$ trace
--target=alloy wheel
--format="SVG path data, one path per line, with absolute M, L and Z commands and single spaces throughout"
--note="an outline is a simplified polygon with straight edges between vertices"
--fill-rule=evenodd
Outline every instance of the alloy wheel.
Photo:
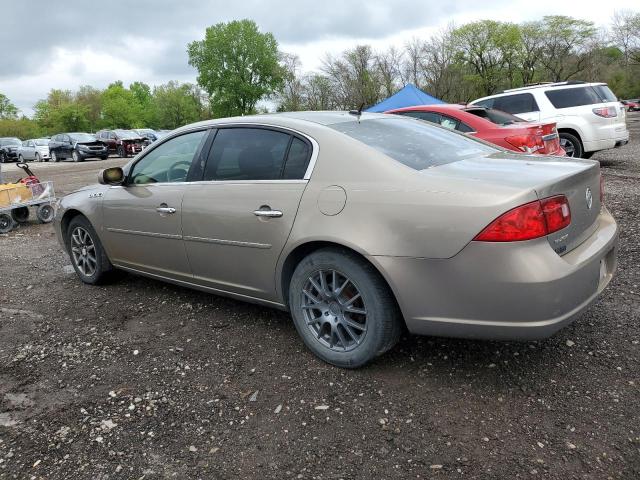
M 566 154 L 566 156 L 571 157 L 575 156 L 575 146 L 572 142 L 565 138 L 561 138 L 560 143 L 561 147 L 565 150 Z
M 93 276 L 97 268 L 97 260 L 96 256 L 95 245 L 89 233 L 84 228 L 77 226 L 73 231 L 71 237 L 71 251 L 74 262 L 79 271 L 84 275 L 88 277 Z
M 364 300 L 357 286 L 350 278 L 336 270 L 318 270 L 309 277 L 302 288 L 302 294 L 301 306 L 306 324 L 318 342 L 331 350 L 342 352 L 352 350 L 360 345 L 367 333 L 367 312 Z

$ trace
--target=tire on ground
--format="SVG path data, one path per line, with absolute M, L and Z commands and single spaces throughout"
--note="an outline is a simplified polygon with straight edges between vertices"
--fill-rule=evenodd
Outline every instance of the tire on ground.
M 404 328 L 404 324 L 398 306 L 390 289 L 378 271 L 370 264 L 356 254 L 346 249 L 334 248 L 325 248 L 311 253 L 298 264 L 292 276 L 289 291 L 289 304 L 295 327 L 308 348 L 323 360 L 338 367 L 355 368 L 362 366 L 390 349 L 397 343 Z M 306 323 L 302 307 L 303 288 L 310 277 L 320 270 L 336 270 L 355 282 L 364 302 L 367 313 L 366 320 L 367 330 L 360 344 L 348 351 L 335 351 L 322 344 L 313 333 Z
M 88 219 L 82 215 L 78 215 L 69 222 L 66 232 L 65 244 L 73 266 L 79 278 L 85 283 L 95 285 L 105 283 L 113 277 L 114 268 L 108 258 L 99 238 Z M 84 229 L 89 235 L 95 247 L 96 268 L 94 273 L 90 276 L 85 275 L 79 270 L 78 266 L 74 260 L 71 250 L 71 238 L 74 232 L 77 227 Z

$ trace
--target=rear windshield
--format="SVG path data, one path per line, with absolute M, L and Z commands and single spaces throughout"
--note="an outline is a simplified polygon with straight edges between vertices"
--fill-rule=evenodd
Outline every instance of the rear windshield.
M 598 104 L 600 103 L 617 101 L 616 97 L 606 85 L 598 85 L 596 86 L 589 86 L 573 88 L 553 89 L 546 91 L 545 94 L 548 98 L 555 108 L 567 108 L 579 106 Z
M 502 125 L 509 125 L 514 123 L 525 122 L 527 121 L 503 111 L 492 109 L 479 108 L 477 109 L 470 108 L 464 110 L 467 112 L 490 121 L 495 124 Z
M 0 145 L 20 145 L 23 143 L 17 138 L 3 138 L 5 139 L 0 139 Z
M 497 150 L 466 136 L 435 126 L 423 121 L 406 118 L 367 119 L 360 122 L 345 122 L 328 126 L 357 140 L 416 170 L 422 170 L 436 166 L 450 163 L 474 156 L 491 154 Z

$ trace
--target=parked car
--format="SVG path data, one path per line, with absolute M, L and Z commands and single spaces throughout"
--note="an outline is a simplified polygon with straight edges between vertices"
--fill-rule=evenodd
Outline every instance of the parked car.
M 89 158 L 95 158 L 106 159 L 108 155 L 107 147 L 101 142 L 97 140 L 95 136 L 87 133 L 75 132 L 71 133 L 65 133 L 54 135 L 49 142 L 49 149 L 52 162 L 56 162 L 67 159 L 71 159 L 75 162 L 81 162 Z
M 590 83 L 571 81 L 543 84 L 508 90 L 498 94 L 475 100 L 469 104 L 502 110 L 531 122 L 556 122 L 561 145 L 566 152 L 567 156 L 589 158 L 597 151 L 621 146 L 629 142 L 629 134 L 626 125 L 624 108 L 605 83 Z
M 620 102 L 626 107 L 628 111 L 640 111 L 640 99 L 634 99 L 632 100 L 621 100 Z
M 0 138 L 0 163 L 5 163 L 11 161 L 17 161 L 18 159 L 17 149 L 22 143 L 21 139 L 14 137 L 6 137 L 4 138 Z
M 616 267 L 617 224 L 603 204 L 599 163 L 594 161 L 513 154 L 479 140 L 423 122 L 391 115 L 332 112 L 298 112 L 214 120 L 182 127 L 155 143 L 125 166 L 105 169 L 98 175 L 100 184 L 62 198 L 55 221 L 57 237 L 69 256 L 79 279 L 88 284 L 100 284 L 116 269 L 290 311 L 297 330 L 310 350 L 327 362 L 344 367 L 359 367 L 394 346 L 405 326 L 415 334 L 477 338 L 526 340 L 547 337 L 577 318 L 609 283 Z
M 510 150 L 520 152 L 550 155 L 565 155 L 560 145 L 555 123 L 537 123 L 527 122 L 510 114 L 498 110 L 481 107 L 470 107 L 451 104 L 449 105 L 427 105 L 391 110 L 385 113 L 395 114 L 412 117 L 431 122 L 484 140 Z
M 148 143 L 151 143 L 155 141 L 159 138 L 156 131 L 146 128 L 142 128 L 144 129 L 133 129 L 132 132 L 134 132 L 139 135 L 139 136 L 148 140 Z
M 126 158 L 135 155 L 143 150 L 148 141 L 135 132 L 130 130 L 117 129 L 113 130 L 102 130 L 96 133 L 96 138 L 108 146 L 109 153 L 114 153 L 121 157 Z
M 30 161 L 37 161 L 35 162 L 49 161 L 50 156 L 49 151 L 49 146 L 50 138 L 38 138 L 24 141 L 17 150 L 18 158 L 19 162 Z

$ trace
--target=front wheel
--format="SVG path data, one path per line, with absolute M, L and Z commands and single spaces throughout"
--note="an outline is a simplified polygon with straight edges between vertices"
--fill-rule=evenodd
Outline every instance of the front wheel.
M 57 163 L 59 160 L 55 151 L 53 151 L 50 153 L 52 162 Z
M 4 152 L 0 152 L 0 163 L 6 163 L 6 154 Z
M 18 163 L 25 163 L 22 154 L 19 154 L 18 157 Z
M 72 158 L 75 163 L 79 162 L 83 161 L 83 160 L 77 152 L 77 151 L 74 150 L 72 153 Z
M 39 153 L 37 153 L 36 152 L 34 161 L 36 162 L 40 162 L 42 161 L 41 157 Z
M 402 320 L 392 293 L 380 274 L 369 263 L 347 250 L 335 249 L 321 249 L 304 258 L 296 268 L 292 277 L 289 292 L 289 305 L 296 329 L 309 349 L 323 360 L 333 365 L 346 368 L 356 368 L 362 366 L 396 345 L 402 331 Z
M 67 229 L 66 242 L 68 251 L 74 268 L 81 281 L 85 283 L 94 285 L 102 283 L 108 278 L 113 268 L 94 229 L 86 218 L 81 216 L 76 216 L 71 221 Z
M 571 157 L 579 158 L 583 155 L 583 150 L 582 145 L 580 141 L 575 135 L 565 132 L 561 132 L 559 135 L 560 139 L 560 143 L 561 147 L 565 150 L 566 156 Z
M 53 206 L 49 204 L 44 204 L 39 206 L 36 210 L 36 216 L 41 223 L 48 223 L 52 222 L 55 216 L 55 211 Z

